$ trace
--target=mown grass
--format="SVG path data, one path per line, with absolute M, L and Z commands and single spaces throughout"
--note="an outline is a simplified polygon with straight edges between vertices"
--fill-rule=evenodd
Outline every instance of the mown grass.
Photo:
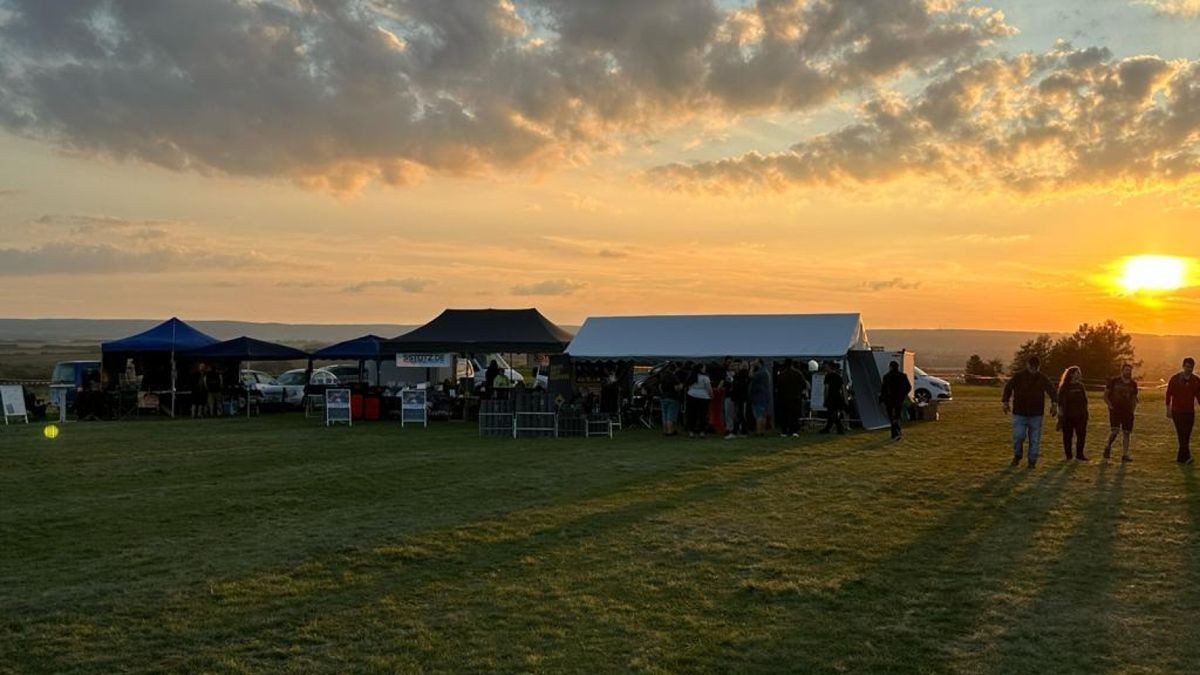
M 55 442 L 40 438 L 40 428 L 0 430 L 0 670 L 23 671 L 670 671 L 719 670 L 991 672 L 1193 672 L 1200 661 L 1200 488 L 1191 470 L 1176 467 L 1167 421 L 1150 401 L 1139 418 L 1134 465 L 1064 463 L 1050 429 L 1038 470 L 1009 470 L 1008 432 L 993 390 L 963 390 L 938 423 L 913 427 L 898 446 L 878 434 L 733 441 L 664 439 L 650 432 L 626 431 L 614 440 L 482 441 L 469 427 L 441 424 L 425 430 L 386 425 L 326 429 L 300 416 L 239 420 L 71 424 Z M 1097 410 L 1092 455 L 1098 459 L 1102 424 Z

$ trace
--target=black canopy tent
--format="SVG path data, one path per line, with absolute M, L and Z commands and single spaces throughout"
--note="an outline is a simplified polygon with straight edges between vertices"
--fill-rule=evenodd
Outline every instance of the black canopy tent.
M 309 353 L 292 347 L 247 337 L 241 337 L 213 344 L 189 351 L 186 355 L 195 362 L 206 360 L 236 362 L 235 376 L 239 382 L 242 363 L 253 361 L 288 361 L 309 359 Z M 251 393 L 246 389 L 247 404 L 246 408 L 248 417 L 250 413 L 249 397 Z
M 480 353 L 487 352 L 533 354 L 562 354 L 572 335 L 542 315 L 536 308 L 524 309 L 446 309 L 435 319 L 408 333 L 382 343 L 381 355 L 387 357 L 402 353 Z

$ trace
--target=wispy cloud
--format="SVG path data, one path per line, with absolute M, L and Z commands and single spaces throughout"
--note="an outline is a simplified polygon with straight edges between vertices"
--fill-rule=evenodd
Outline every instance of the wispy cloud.
M 373 289 L 397 289 L 407 293 L 419 293 L 438 283 L 432 279 L 420 278 L 388 278 L 390 279 L 371 280 L 358 283 L 344 287 L 343 291 L 349 293 L 360 293 Z
M 1200 0 L 1136 0 L 1135 4 L 1152 7 L 1157 14 L 1168 17 L 1183 18 L 1200 18 Z
M 511 288 L 511 294 L 519 296 L 556 296 L 569 295 L 589 286 L 586 282 L 569 279 L 552 279 L 525 285 L 516 285 Z
M 921 282 L 910 282 L 898 277 L 889 280 L 869 281 L 862 284 L 863 288 L 873 291 L 898 290 L 915 290 L 921 288 Z
M 105 244 L 88 245 L 63 242 L 54 242 L 30 248 L 0 248 L 0 276 L 38 275 L 125 274 L 141 274 L 171 271 L 179 272 L 198 271 L 214 268 L 232 269 L 259 262 L 256 257 L 219 254 L 201 250 L 167 247 L 155 247 L 137 250 Z

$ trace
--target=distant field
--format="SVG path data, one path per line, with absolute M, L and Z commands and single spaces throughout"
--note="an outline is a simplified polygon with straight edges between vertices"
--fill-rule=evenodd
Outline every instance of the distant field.
M 1064 463 L 1049 430 L 1042 464 L 1034 471 L 1008 469 L 1008 431 L 993 390 L 962 388 L 939 422 L 911 428 L 903 444 L 889 444 L 884 434 L 729 441 L 664 439 L 648 431 L 625 431 L 613 440 L 480 441 L 471 426 L 442 423 L 425 430 L 379 424 L 327 430 L 299 415 L 229 420 L 69 424 L 55 442 L 41 438 L 40 428 L 0 428 L 0 671 L 147 672 L 169 671 L 719 671 L 1194 672 L 1200 653 L 1200 485 L 1191 469 L 1177 468 L 1158 401 L 1142 409 L 1133 465 Z

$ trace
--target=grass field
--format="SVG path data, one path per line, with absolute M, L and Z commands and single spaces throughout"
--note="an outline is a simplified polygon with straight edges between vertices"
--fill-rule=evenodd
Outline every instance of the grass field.
M 1053 430 L 1047 430 L 1043 461 L 1035 471 L 1009 469 L 1008 431 L 993 390 L 962 389 L 939 423 L 913 427 L 902 445 L 885 442 L 886 434 L 729 441 L 664 439 L 648 431 L 626 431 L 613 440 L 480 441 L 469 426 L 441 424 L 424 431 L 390 424 L 330 429 L 296 415 L 237 420 L 70 424 L 55 442 L 40 438 L 40 428 L 0 429 L 0 671 L 667 671 L 1195 672 L 1200 657 L 1200 487 L 1192 471 L 1174 465 L 1168 425 L 1156 400 L 1142 407 L 1133 465 L 1064 463 Z M 1094 403 L 1093 460 L 1100 456 L 1100 406 Z

